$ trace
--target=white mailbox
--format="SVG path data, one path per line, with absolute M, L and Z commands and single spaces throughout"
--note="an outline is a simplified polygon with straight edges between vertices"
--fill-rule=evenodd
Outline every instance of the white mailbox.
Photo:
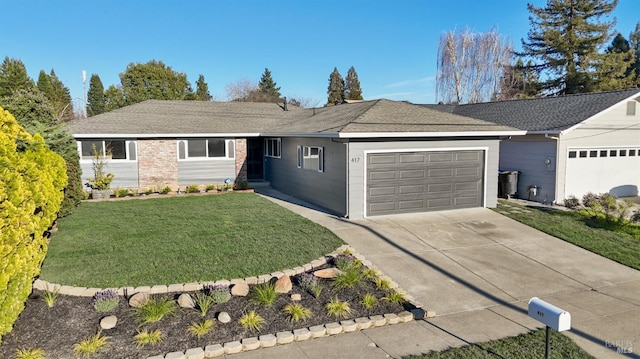
M 559 332 L 569 330 L 571 327 L 571 314 L 559 308 L 536 297 L 532 297 L 528 303 L 528 315 L 549 327 L 554 329 Z

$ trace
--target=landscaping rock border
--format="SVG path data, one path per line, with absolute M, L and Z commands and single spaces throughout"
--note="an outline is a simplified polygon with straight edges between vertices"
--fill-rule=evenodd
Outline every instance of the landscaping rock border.
M 385 275 L 369 261 L 348 245 L 343 245 L 334 251 L 307 264 L 293 268 L 259 276 L 227 280 L 197 282 L 178 284 L 131 287 L 109 288 L 94 288 L 67 286 L 36 279 L 33 284 L 33 289 L 53 291 L 57 290 L 59 294 L 72 296 L 91 297 L 99 291 L 114 289 L 120 295 L 128 298 L 138 293 L 153 294 L 183 293 L 202 290 L 205 285 L 229 285 L 240 284 L 253 285 L 267 282 L 276 277 L 293 276 L 314 270 L 326 265 L 331 258 L 348 251 L 365 266 L 376 271 L 380 278 L 388 280 L 391 287 L 404 295 L 407 302 L 407 310 L 397 314 L 392 313 L 336 322 L 267 335 L 262 335 L 257 338 L 247 338 L 231 342 L 208 345 L 203 348 L 190 348 L 184 352 L 178 351 L 146 358 L 149 359 L 182 359 L 213 358 L 225 355 L 290 343 L 335 335 L 388 325 L 407 322 L 436 316 L 435 311 L 423 309 L 423 305 L 399 287 L 392 279 Z

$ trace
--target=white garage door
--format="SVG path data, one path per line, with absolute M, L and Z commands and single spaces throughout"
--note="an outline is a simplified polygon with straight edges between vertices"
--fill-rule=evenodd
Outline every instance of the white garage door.
M 367 168 L 366 203 L 367 215 L 376 215 L 430 211 L 461 208 L 478 207 L 482 206 L 484 168 L 484 150 L 469 150 L 467 151 L 445 151 L 374 153 L 367 155 Z
M 640 148 L 601 148 L 597 149 L 569 149 L 567 159 L 565 193 L 567 197 L 572 195 L 580 199 L 586 192 L 601 193 L 611 193 L 619 197 L 637 196 L 640 182 Z

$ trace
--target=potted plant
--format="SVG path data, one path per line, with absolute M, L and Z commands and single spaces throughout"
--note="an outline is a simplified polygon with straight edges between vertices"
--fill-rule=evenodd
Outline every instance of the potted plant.
M 93 152 L 95 156 L 93 160 L 92 168 L 94 172 L 94 178 L 88 179 L 85 185 L 92 189 L 91 193 L 92 199 L 102 199 L 110 197 L 110 187 L 112 180 L 113 182 L 114 175 L 110 173 L 105 173 L 105 167 L 107 163 L 107 158 L 102 152 L 97 150 L 95 144 L 93 147 Z

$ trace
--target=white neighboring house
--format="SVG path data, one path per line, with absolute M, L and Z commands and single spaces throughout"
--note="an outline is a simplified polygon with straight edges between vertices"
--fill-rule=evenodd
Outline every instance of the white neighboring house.
M 625 90 L 542 98 L 452 106 L 427 106 L 460 115 L 526 130 L 526 135 L 506 138 L 500 143 L 499 170 L 519 171 L 518 197 L 549 203 L 563 203 L 563 199 L 574 196 L 580 199 L 586 192 L 601 193 L 607 192 L 620 197 L 637 196 L 640 184 L 640 88 Z

